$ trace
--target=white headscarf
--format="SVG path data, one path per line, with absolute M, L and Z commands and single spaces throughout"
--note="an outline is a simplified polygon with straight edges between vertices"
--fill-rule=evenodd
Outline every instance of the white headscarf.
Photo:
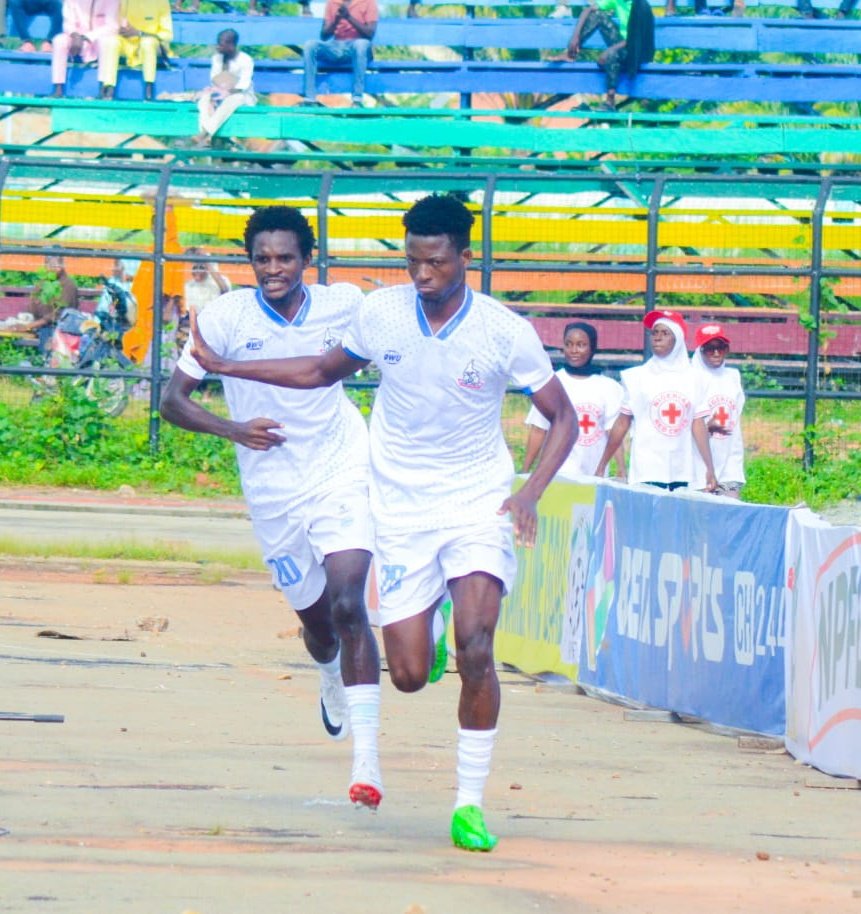
M 702 347 L 697 347 L 694 352 L 691 358 L 691 364 L 695 372 L 703 374 L 709 378 L 722 378 L 727 372 L 726 358 L 719 367 L 715 368 L 704 358 L 702 351 Z
M 662 326 L 671 330 L 674 337 L 674 346 L 670 353 L 663 357 L 653 354 L 646 364 L 654 372 L 677 372 L 686 370 L 690 367 L 690 363 L 682 328 L 674 321 L 664 318 L 658 318 L 652 326 Z

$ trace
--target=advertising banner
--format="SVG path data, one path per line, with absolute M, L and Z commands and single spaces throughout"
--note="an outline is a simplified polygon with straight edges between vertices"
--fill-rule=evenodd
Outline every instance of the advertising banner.
M 662 708 L 741 730 L 782 735 L 784 731 L 784 555 L 787 509 L 755 505 L 695 493 L 683 494 L 601 483 L 597 488 L 590 561 L 585 594 L 584 634 L 580 656 L 579 681 L 653 707 Z
M 791 512 L 787 538 L 788 576 L 787 580 L 786 747 L 795 757 L 829 774 L 861 778 L 861 530 L 854 527 L 832 527 L 805 509 Z
M 595 492 L 595 487 L 562 481 L 553 481 L 540 500 L 536 546 L 531 549 L 517 547 L 518 567 L 517 575 L 510 592 L 503 602 L 495 640 L 495 657 L 529 674 L 554 673 L 575 680 L 580 649 L 586 577 L 589 561 Z

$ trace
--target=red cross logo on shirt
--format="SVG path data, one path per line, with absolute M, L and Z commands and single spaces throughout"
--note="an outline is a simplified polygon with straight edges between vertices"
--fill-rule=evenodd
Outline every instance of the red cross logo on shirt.
M 692 404 L 684 393 L 678 390 L 668 390 L 657 395 L 650 404 L 650 418 L 655 428 L 660 434 L 673 438 L 683 435 L 690 426 L 692 416 L 691 411 Z
M 587 412 L 581 415 L 579 423 L 581 429 L 584 434 L 588 435 L 591 428 L 595 428 L 596 424 Z
M 722 405 L 714 414 L 714 418 L 721 426 L 725 426 L 730 418 L 730 414 L 729 414 Z
M 679 410 L 675 403 L 671 402 L 666 409 L 661 411 L 661 415 L 667 418 L 670 425 L 675 425 L 676 419 L 678 419 L 682 414 L 681 410 Z

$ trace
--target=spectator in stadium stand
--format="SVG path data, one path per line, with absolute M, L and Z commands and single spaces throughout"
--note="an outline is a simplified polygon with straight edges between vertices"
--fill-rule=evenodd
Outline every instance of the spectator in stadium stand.
M 606 107 L 614 110 L 616 103 L 616 90 L 619 78 L 623 70 L 633 79 L 641 64 L 650 62 L 654 55 L 654 18 L 648 0 L 594 0 L 594 4 L 585 6 L 579 15 L 565 54 L 560 59 L 574 60 L 579 56 L 582 44 L 597 30 L 608 47 L 597 59 L 598 66 L 605 71 L 607 79 Z
M 173 32 L 169 0 L 121 0 L 119 30 L 117 35 L 104 37 L 104 80 L 102 86 L 102 98 L 113 98 L 115 90 L 120 57 L 124 58 L 129 67 L 143 69 L 144 99 L 154 100 L 156 71 L 159 57 L 167 57 Z
M 54 37 L 52 48 L 52 80 L 55 97 L 62 97 L 65 93 L 68 64 L 70 59 L 86 64 L 98 61 L 98 80 L 101 85 L 104 81 L 104 37 L 117 35 L 119 27 L 119 14 L 120 0 L 62 0 L 63 31 Z
M 29 306 L 32 320 L 14 325 L 6 329 L 25 330 L 37 335 L 41 350 L 46 351 L 60 311 L 66 308 L 77 308 L 79 304 L 79 294 L 77 284 L 66 270 L 62 255 L 47 255 L 44 262 L 46 274 L 34 286 Z
M 350 65 L 353 73 L 352 100 L 354 106 L 362 106 L 367 66 L 372 58 L 371 42 L 376 29 L 379 16 L 376 0 L 327 0 L 320 39 L 308 41 L 304 47 L 304 94 L 302 102 L 306 104 L 316 104 L 316 77 L 319 63 L 337 66 Z
M 595 471 L 595 476 L 604 476 L 608 463 L 631 429 L 631 443 L 628 477 L 629 483 L 652 485 L 669 491 L 689 486 L 693 481 L 693 450 L 695 444 L 706 466 L 705 490 L 715 491 L 717 487 L 705 419 L 709 416 L 704 379 L 695 373 L 690 363 L 685 341 L 686 324 L 681 314 L 668 310 L 653 310 L 644 317 L 643 324 L 649 333 L 652 355 L 644 364 L 622 371 L 621 380 L 624 392 L 620 413 L 611 430 L 602 456 Z
M 694 14 L 700 16 L 722 16 L 730 14 L 737 17 L 743 16 L 745 8 L 745 0 L 734 0 L 734 3 L 713 7 L 708 6 L 707 0 L 694 0 Z M 676 0 L 667 0 L 664 13 L 665 17 L 673 16 L 677 15 Z
M 48 15 L 50 22 L 47 39 L 41 42 L 39 50 L 43 52 L 50 52 L 52 39 L 63 30 L 63 13 L 61 0 L 9 0 L 8 5 L 9 12 L 15 29 L 22 40 L 19 50 L 26 52 L 34 52 L 36 47 L 31 37 L 29 28 L 35 16 L 40 15 Z
M 695 339 L 696 348 L 691 360 L 694 372 L 704 380 L 710 413 L 706 420 L 715 473 L 718 483 L 717 493 L 738 499 L 745 481 L 744 464 L 744 446 L 740 421 L 745 399 L 739 371 L 725 364 L 730 348 L 730 339 L 724 327 L 716 323 L 708 323 L 697 328 Z M 694 454 L 694 488 L 706 489 L 706 468 L 696 448 Z
M 218 130 L 240 106 L 253 106 L 258 101 L 253 87 L 254 60 L 248 55 L 238 49 L 238 33 L 232 29 L 225 29 L 218 34 L 216 51 L 212 58 L 210 73 L 210 85 L 203 90 L 198 100 L 199 132 L 194 141 L 194 145 L 199 148 L 209 146 Z
M 565 326 L 563 337 L 564 364 L 556 373 L 576 412 L 579 430 L 576 442 L 556 475 L 569 479 L 591 477 L 604 451 L 608 435 L 618 415 L 623 396 L 623 389 L 618 382 L 606 376 L 592 363 L 598 347 L 598 332 L 590 323 L 574 321 Z M 522 472 L 528 473 L 542 449 L 550 423 L 536 407 L 532 405 L 525 421 L 529 429 Z M 616 454 L 617 478 L 625 480 L 626 472 L 624 446 Z

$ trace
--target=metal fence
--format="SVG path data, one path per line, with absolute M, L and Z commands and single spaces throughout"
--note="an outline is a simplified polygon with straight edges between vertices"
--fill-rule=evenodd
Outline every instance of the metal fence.
M 308 279 L 353 282 L 366 290 L 404 280 L 401 217 L 415 199 L 433 191 L 459 194 L 475 212 L 473 284 L 535 320 L 549 349 L 558 346 L 554 320 L 578 315 L 602 320 L 601 357 L 614 370 L 641 360 L 642 348 L 627 341 L 646 310 L 664 306 L 692 312 L 695 320 L 725 319 L 749 342 L 732 353 L 745 374 L 751 398 L 794 401 L 777 422 L 784 429 L 779 446 L 771 429 L 761 437 L 785 451 L 786 433 L 794 433 L 806 463 L 814 459 L 813 444 L 801 434 L 820 420 L 851 432 L 861 376 L 861 263 L 861 179 L 838 177 L 616 173 L 552 174 L 329 170 L 288 172 L 253 166 L 194 167 L 183 163 L 112 163 L 27 156 L 0 162 L 0 261 L 2 320 L 21 310 L 47 255 L 64 255 L 67 270 L 91 290 L 116 257 L 138 266 L 133 286 L 139 300 L 135 362 L 131 371 L 60 369 L 20 365 L 5 345 L 0 377 L 72 375 L 122 377 L 132 382 L 151 449 L 159 448 L 158 401 L 171 359 L 164 303 L 182 300 L 190 263 L 216 260 L 235 286 L 254 283 L 242 242 L 245 220 L 256 207 L 284 203 L 303 209 L 315 228 L 319 244 Z M 4 398 L 26 396 L 21 385 L 6 385 Z M 768 408 L 750 409 L 747 428 L 759 412 L 767 424 Z

